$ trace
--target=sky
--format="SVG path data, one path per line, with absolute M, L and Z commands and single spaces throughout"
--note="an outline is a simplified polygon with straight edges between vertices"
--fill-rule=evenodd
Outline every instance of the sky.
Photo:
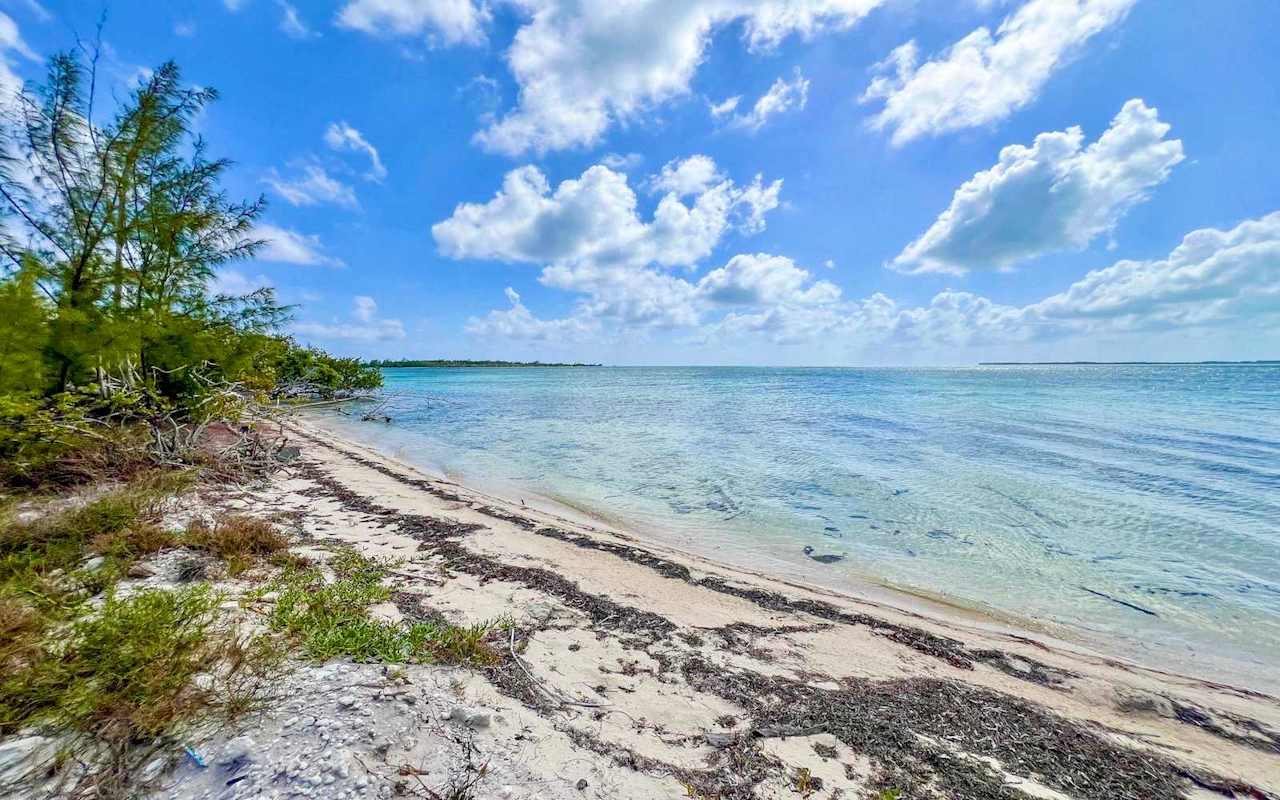
M 1274 0 L 286 0 L 0 0 L 0 92 L 40 79 L 46 57 L 102 30 L 102 101 L 123 97 L 151 67 L 175 59 L 190 84 L 217 88 L 221 98 L 195 122 L 211 153 L 235 161 L 226 184 L 231 197 L 267 197 L 258 257 L 223 269 L 217 288 L 239 294 L 267 284 L 296 309 L 291 335 L 332 352 L 372 357 L 576 360 L 614 364 L 945 365 L 991 360 L 1176 360 L 1280 358 L 1280 13 Z

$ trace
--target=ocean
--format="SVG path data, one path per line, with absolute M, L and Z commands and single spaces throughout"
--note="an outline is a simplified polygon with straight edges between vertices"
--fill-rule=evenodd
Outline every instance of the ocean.
M 540 495 L 684 549 L 734 564 L 838 589 L 880 582 L 1007 614 L 1140 660 L 1266 679 L 1280 662 L 1280 365 L 1112 366 L 1090 365 L 904 369 L 754 368 L 635 368 L 385 369 L 385 411 L 392 423 L 369 423 L 328 411 L 322 421 L 403 460 L 509 497 Z

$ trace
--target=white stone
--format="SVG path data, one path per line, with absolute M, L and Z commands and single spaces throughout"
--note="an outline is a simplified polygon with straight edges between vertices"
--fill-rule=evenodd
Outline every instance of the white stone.
M 247 735 L 242 735 L 232 739 L 225 744 L 219 757 L 219 764 L 230 764 L 241 761 L 251 760 L 257 749 L 257 745 L 253 738 Z
M 51 756 L 54 740 L 39 736 L 29 736 L 15 739 L 0 744 L 0 784 L 6 784 L 19 778 L 34 767 L 40 759 L 46 755 Z

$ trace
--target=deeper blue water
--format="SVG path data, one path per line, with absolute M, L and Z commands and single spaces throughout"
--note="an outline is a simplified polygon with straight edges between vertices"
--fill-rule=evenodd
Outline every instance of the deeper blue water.
M 477 485 L 548 496 L 702 554 L 835 587 L 871 577 L 1052 624 L 1141 653 L 1264 676 L 1280 662 L 1280 366 L 1054 366 L 938 369 L 585 368 L 573 369 L 387 369 L 385 374 L 391 426 L 331 417 L 330 422 L 395 455 Z M 822 565 L 802 553 L 805 545 L 845 560 Z

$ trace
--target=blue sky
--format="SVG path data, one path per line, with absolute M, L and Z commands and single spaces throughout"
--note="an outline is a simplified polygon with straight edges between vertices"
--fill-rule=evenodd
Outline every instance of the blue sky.
M 373 356 L 579 359 L 624 364 L 949 364 L 991 359 L 1280 358 L 1280 158 L 1273 147 L 1280 120 L 1280 7 L 1270 0 L 641 0 L 627 4 L 571 0 L 174 0 L 164 3 L 118 0 L 107 7 L 103 71 L 112 92 L 122 94 L 144 69 L 175 58 L 191 83 L 216 87 L 223 96 L 197 123 L 215 153 L 235 160 L 229 191 L 270 201 L 259 235 L 271 242 L 257 261 L 237 264 L 219 279 L 228 291 L 271 284 L 298 308 L 294 335 L 336 352 Z M 41 58 L 93 33 L 101 4 L 61 0 L 0 0 L 1 87 L 41 76 Z

